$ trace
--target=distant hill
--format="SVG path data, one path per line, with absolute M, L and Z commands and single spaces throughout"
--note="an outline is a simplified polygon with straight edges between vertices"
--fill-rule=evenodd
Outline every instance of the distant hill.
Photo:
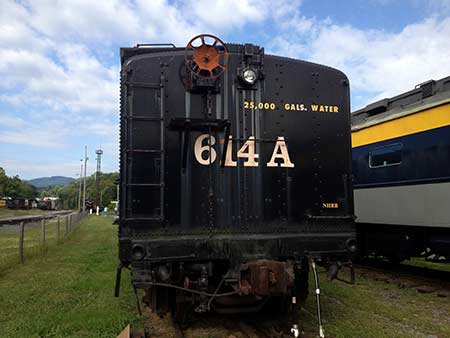
M 42 188 L 46 187 L 55 186 L 65 185 L 75 181 L 75 179 L 70 177 L 58 176 L 53 176 L 51 177 L 45 177 L 37 178 L 26 181 L 28 183 L 32 185 L 37 188 Z

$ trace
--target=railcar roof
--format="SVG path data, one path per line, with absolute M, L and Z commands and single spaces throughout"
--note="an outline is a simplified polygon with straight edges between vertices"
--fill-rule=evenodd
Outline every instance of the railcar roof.
M 450 102 L 450 76 L 437 80 L 430 80 L 416 86 L 414 89 L 391 98 L 386 98 L 368 105 L 367 106 L 352 113 L 352 131 L 356 131 L 362 129 L 391 120 L 415 113 L 422 110 L 427 109 Z
M 165 53 L 184 52 L 186 47 L 178 47 L 171 43 L 165 43 L 163 44 L 138 44 L 133 47 L 124 47 L 120 48 L 121 64 L 123 65 L 125 61 L 135 56 L 148 54 L 155 53 Z M 335 72 L 340 72 L 344 78 L 348 81 L 347 76 L 341 70 L 325 65 L 301 59 L 296 59 L 279 55 L 275 55 L 269 53 L 264 55 L 280 59 L 281 60 L 299 62 L 316 66 L 316 67 Z M 225 43 L 230 53 L 237 53 L 241 52 L 242 48 L 255 48 L 255 53 L 258 47 L 257 45 L 249 44 Z

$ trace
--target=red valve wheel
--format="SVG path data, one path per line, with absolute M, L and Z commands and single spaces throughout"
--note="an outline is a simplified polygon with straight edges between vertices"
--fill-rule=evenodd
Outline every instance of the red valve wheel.
M 229 53 L 227 48 L 223 42 L 218 38 L 212 35 L 207 34 L 203 34 L 195 37 L 188 43 L 185 49 L 185 61 L 189 68 L 197 77 L 205 79 L 213 79 L 222 75 L 227 68 Z

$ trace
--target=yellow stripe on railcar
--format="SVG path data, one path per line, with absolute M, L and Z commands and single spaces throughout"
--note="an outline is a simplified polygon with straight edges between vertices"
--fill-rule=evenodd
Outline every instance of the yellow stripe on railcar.
M 399 137 L 429 130 L 450 125 L 450 103 L 449 103 L 420 111 L 416 113 L 377 124 L 352 132 L 352 146 L 353 148 Z

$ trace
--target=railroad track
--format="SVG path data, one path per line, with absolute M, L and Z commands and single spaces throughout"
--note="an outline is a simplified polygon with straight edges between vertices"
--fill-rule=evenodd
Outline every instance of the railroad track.
M 289 329 L 287 324 L 280 320 L 269 320 L 262 318 L 262 320 L 255 315 L 254 317 L 228 319 L 229 323 L 228 322 L 227 327 L 230 331 L 230 335 L 236 336 L 240 333 L 242 337 L 249 338 L 287 338 L 292 336 L 287 333 Z
M 294 336 L 287 334 L 287 329 L 282 329 L 280 323 L 262 323 L 255 318 L 240 319 L 236 317 L 226 318 L 221 317 L 214 320 L 208 319 L 203 321 L 203 327 L 217 328 L 222 331 L 226 331 L 224 336 L 230 338 L 291 338 Z M 187 335 L 179 326 L 176 328 L 177 334 L 177 338 L 182 338 L 193 337 L 193 334 Z M 177 326 L 179 324 L 173 323 Z
M 185 328 L 181 326 L 168 315 L 161 319 L 146 308 L 143 315 L 146 317 L 144 329 L 133 330 L 133 333 L 128 337 L 133 338 L 190 338 L 202 336 L 211 336 L 227 338 L 291 338 L 294 336 L 289 333 L 290 327 L 285 320 L 273 320 L 259 314 L 254 316 L 250 315 L 241 316 L 235 315 L 226 316 L 215 314 L 207 314 L 192 322 Z

